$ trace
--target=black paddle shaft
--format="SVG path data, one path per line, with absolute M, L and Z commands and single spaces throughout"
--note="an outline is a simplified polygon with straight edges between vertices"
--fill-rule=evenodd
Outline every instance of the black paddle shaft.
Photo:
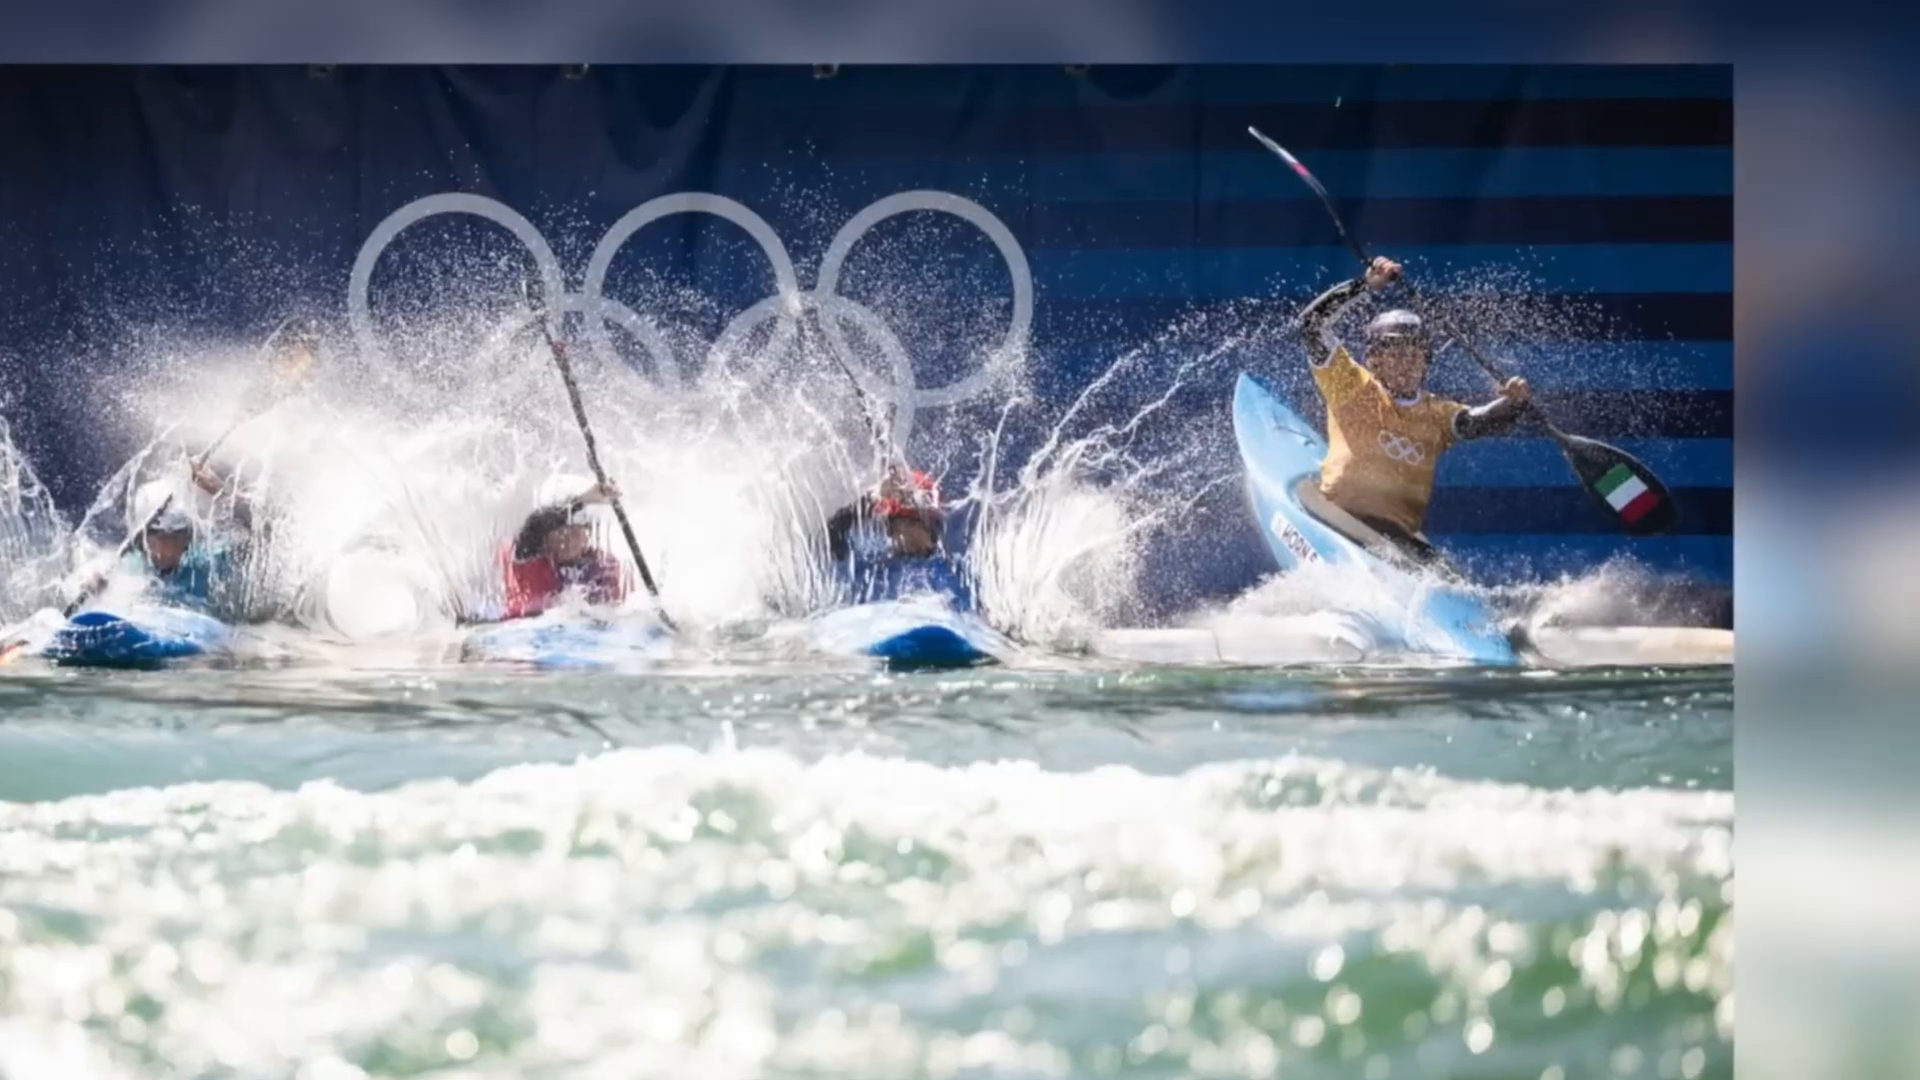
M 846 377 L 854 392 L 856 406 L 873 439 L 876 452 L 888 461 L 882 466 L 883 476 L 890 466 L 897 464 L 905 470 L 905 448 L 895 446 L 892 436 L 891 413 L 885 426 L 876 416 L 875 409 L 884 407 L 881 403 L 869 401 L 871 395 L 839 353 L 828 343 L 825 348 L 834 365 Z M 829 317 L 823 312 L 821 318 Z
M 1668 488 L 1649 468 L 1625 451 L 1597 440 L 1568 434 L 1550 421 L 1536 406 L 1528 410 L 1557 443 L 1584 488 L 1632 535 L 1652 535 L 1669 532 L 1678 524 L 1678 512 Z M 1340 237 L 1365 270 L 1372 261 L 1361 244 L 1347 230 L 1326 189 L 1301 161 L 1251 125 L 1248 132 L 1289 166 L 1317 195 Z M 1441 326 L 1496 383 L 1504 385 L 1506 379 L 1442 311 L 1427 301 L 1423 292 L 1409 282 L 1401 280 L 1415 304 L 1436 317 Z M 1637 484 L 1652 500 L 1624 498 L 1623 484 Z
M 584 441 L 589 466 L 604 490 L 608 485 L 606 474 L 598 456 L 596 439 L 590 426 L 565 347 L 553 338 L 542 317 L 541 329 L 563 379 L 572 409 Z M 623 505 L 616 495 L 609 500 L 629 548 L 635 559 L 639 574 L 650 594 L 657 598 L 659 593 Z
M 607 477 L 598 455 L 597 443 L 584 407 L 584 403 L 565 346 L 554 337 L 548 321 L 548 312 L 537 292 L 529 289 L 525 295 L 534 312 L 534 320 L 562 378 L 577 425 L 583 437 L 589 465 L 603 491 L 608 487 Z M 659 591 L 642 552 L 635 532 L 619 498 L 610 494 L 609 500 L 642 581 L 650 594 L 658 601 Z M 659 617 L 671 627 L 672 623 L 662 610 Z

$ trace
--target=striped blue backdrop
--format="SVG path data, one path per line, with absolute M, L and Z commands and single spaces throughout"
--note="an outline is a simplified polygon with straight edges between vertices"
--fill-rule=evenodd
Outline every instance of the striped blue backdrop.
M 70 365 L 120 363 L 132 327 L 159 321 L 195 330 L 257 332 L 294 304 L 341 316 L 348 270 L 368 233 L 393 210 L 420 196 L 456 190 L 489 195 L 527 215 L 577 282 L 596 240 L 625 211 L 664 192 L 710 190 L 761 213 L 791 249 L 804 286 L 839 225 L 874 200 L 907 189 L 943 189 L 977 201 L 1006 223 L 1033 267 L 1035 390 L 1056 411 L 1117 358 L 1200 316 L 1254 335 L 1258 345 L 1204 371 L 1174 418 L 1220 432 L 1237 364 L 1279 375 L 1305 410 L 1314 399 L 1283 329 L 1298 302 L 1353 270 L 1353 261 L 1310 193 L 1245 135 L 1254 123 L 1299 154 L 1327 184 L 1357 236 L 1449 290 L 1463 281 L 1548 296 L 1584 314 L 1491 338 L 1564 426 L 1621 443 L 1662 473 L 1684 505 L 1681 534 L 1629 542 L 1585 499 L 1549 442 L 1525 437 L 1463 446 L 1444 461 L 1430 528 L 1436 540 L 1492 575 L 1577 571 L 1624 552 L 1659 570 L 1730 583 L 1732 514 L 1732 78 L 1728 67 L 950 67 L 848 67 L 825 79 L 807 68 L 594 68 L 575 79 L 552 67 L 438 68 L 0 69 L 0 296 L 0 363 L 7 414 L 66 503 L 81 503 L 126 447 L 101 439 L 65 384 Z M 621 253 L 607 293 L 630 296 L 644 274 L 686 282 L 713 300 L 707 335 L 771 289 L 766 265 L 732 224 L 685 215 L 655 224 Z M 879 228 L 872 243 L 942 266 L 949 279 L 979 281 L 983 305 L 1003 312 L 1007 274 L 990 244 L 962 227 L 919 250 L 910 231 Z M 923 385 L 946 381 L 967 359 L 932 332 L 919 362 Z M 1468 363 L 1442 362 L 1440 387 L 1478 401 L 1489 387 Z M 1261 568 L 1249 531 L 1237 555 L 1217 560 L 1238 586 Z M 887 308 L 888 318 L 939 321 L 959 300 L 929 295 L 918 312 Z M 857 257 L 849 262 L 849 296 L 875 273 Z

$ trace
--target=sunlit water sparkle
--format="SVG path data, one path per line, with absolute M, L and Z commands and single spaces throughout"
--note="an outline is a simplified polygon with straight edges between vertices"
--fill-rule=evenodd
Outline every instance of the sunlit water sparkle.
M 0 1076 L 1428 1076 L 1730 1076 L 1732 1018 L 1731 681 L 1725 672 L 1513 674 L 1001 673 L 900 677 L 856 673 L 645 677 L 403 674 L 336 676 L 299 671 L 8 677 L 0 688 Z

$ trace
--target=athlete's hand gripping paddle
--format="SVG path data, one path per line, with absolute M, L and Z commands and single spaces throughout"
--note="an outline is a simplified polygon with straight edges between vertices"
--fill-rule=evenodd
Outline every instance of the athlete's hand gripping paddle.
M 1568 434 L 1552 423 L 1534 404 L 1529 409 L 1559 446 L 1582 486 L 1595 497 L 1629 534 L 1639 536 L 1669 533 L 1678 523 L 1678 510 L 1667 487 L 1650 469 L 1624 450 L 1590 438 Z M 1308 169 L 1286 149 L 1251 126 L 1248 132 L 1289 167 L 1313 190 L 1328 213 L 1339 236 L 1365 268 L 1372 263 L 1362 246 L 1348 233 L 1326 189 Z M 1418 305 L 1434 316 L 1443 328 L 1496 383 L 1503 387 L 1507 380 L 1449 319 L 1430 304 L 1416 287 L 1401 280 Z
M 636 565 L 640 578 L 655 601 L 656 613 L 670 629 L 677 629 L 659 603 L 659 592 L 621 501 L 607 477 L 598 456 L 596 440 L 585 411 L 582 397 L 565 346 L 554 336 L 550 320 L 551 316 L 538 287 L 529 283 L 523 287 L 524 298 L 532 311 L 533 321 L 547 346 L 565 386 L 574 416 L 584 440 L 589 465 L 602 490 L 609 493 L 609 501 Z

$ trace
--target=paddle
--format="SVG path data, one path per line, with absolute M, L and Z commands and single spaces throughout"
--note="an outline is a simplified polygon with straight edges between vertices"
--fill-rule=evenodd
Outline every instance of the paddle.
M 1678 523 L 1678 510 L 1668 489 L 1652 471 L 1626 451 L 1594 439 L 1568 434 L 1559 428 L 1535 405 L 1529 410 L 1557 443 L 1581 484 L 1630 535 L 1645 536 L 1670 532 Z M 1297 158 L 1257 129 L 1249 126 L 1249 133 L 1293 169 L 1320 199 L 1340 237 L 1365 268 L 1372 263 L 1362 246 L 1348 233 L 1326 189 Z M 1441 326 L 1498 385 L 1507 380 L 1453 323 L 1427 300 L 1421 290 L 1402 279 L 1416 305 L 1435 315 Z
M 314 347 L 318 338 L 310 322 L 296 316 L 285 319 L 262 344 L 260 353 L 268 362 L 270 378 L 253 386 L 234 420 L 190 463 L 190 475 L 196 476 L 235 431 L 278 405 L 303 381 L 315 362 Z M 171 506 L 175 496 L 169 493 L 137 528 L 129 533 L 116 550 L 115 561 L 125 556 L 147 531 Z M 106 584 L 107 574 L 91 580 L 62 611 L 63 616 L 71 617 Z
M 836 349 L 829 343 L 826 349 L 835 366 L 847 378 L 853 389 L 857 407 L 879 454 L 885 459 L 880 468 L 882 485 L 890 475 L 910 475 L 912 471 L 906 460 L 904 447 L 895 446 L 889 425 L 882 425 L 869 405 L 869 393 Z M 818 316 L 823 319 L 830 317 L 824 310 Z
M 546 344 L 565 385 L 573 413 L 585 443 L 588 462 L 603 491 L 609 491 L 609 500 L 644 585 L 656 602 L 656 613 L 669 629 L 678 629 L 659 603 L 659 591 L 647 565 L 636 536 L 619 498 L 610 492 L 608 480 L 597 453 L 597 443 L 584 408 L 583 400 L 564 345 L 555 338 L 550 323 L 550 316 L 543 297 L 535 285 L 529 283 L 523 286 L 523 295 L 533 314 L 533 320 Z
M 876 447 L 889 457 L 896 456 L 897 449 L 893 445 L 888 429 L 882 426 L 868 405 L 869 393 L 836 350 L 829 345 L 826 350 L 835 365 L 846 377 L 854 390 L 857 407 L 874 440 Z M 824 318 L 828 317 L 823 311 L 819 317 Z

